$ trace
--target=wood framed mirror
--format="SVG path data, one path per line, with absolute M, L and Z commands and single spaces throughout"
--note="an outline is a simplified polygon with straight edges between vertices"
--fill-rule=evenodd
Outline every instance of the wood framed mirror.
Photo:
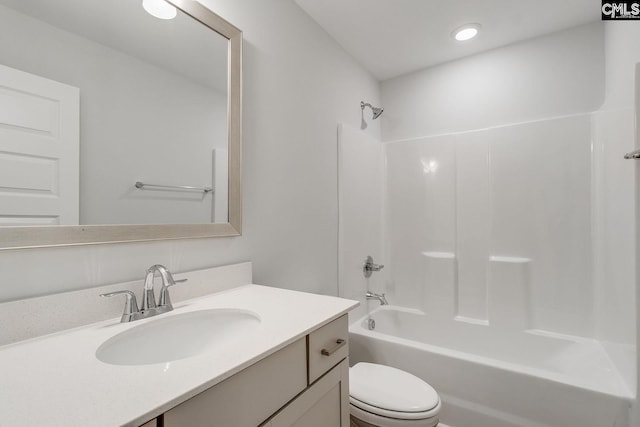
M 241 129 L 242 31 L 194 0 L 168 0 L 164 5 L 176 8 L 176 19 L 159 19 L 143 10 L 142 0 L 0 0 L 0 203 L 0 250 L 9 249 L 228 236 L 242 234 Z M 68 140 L 75 148 L 67 149 Z

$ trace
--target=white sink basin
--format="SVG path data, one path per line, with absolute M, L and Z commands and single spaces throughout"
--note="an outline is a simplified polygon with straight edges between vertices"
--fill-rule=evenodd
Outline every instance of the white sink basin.
M 247 337 L 248 333 L 256 329 L 260 323 L 260 318 L 256 313 L 237 309 L 210 309 L 166 316 L 162 315 L 146 323 L 115 335 L 103 343 L 96 351 L 96 357 L 103 362 L 115 365 L 141 365 L 163 363 L 182 359 L 213 351 L 228 352 L 233 344 Z

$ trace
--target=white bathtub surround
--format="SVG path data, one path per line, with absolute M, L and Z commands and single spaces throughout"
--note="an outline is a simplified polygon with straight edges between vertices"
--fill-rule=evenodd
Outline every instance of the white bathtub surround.
M 595 336 L 601 343 L 622 374 L 630 389 L 637 391 L 639 369 L 636 337 L 639 306 L 635 299 L 640 294 L 640 288 L 630 285 L 637 281 L 637 245 L 630 236 L 636 231 L 637 210 L 635 206 L 638 180 L 634 176 L 634 169 L 638 167 L 634 162 L 622 158 L 619 154 L 635 150 L 638 139 L 634 123 L 638 109 L 626 108 L 595 113 L 593 122 L 594 146 L 594 167 L 593 171 L 594 189 L 594 229 L 595 327 Z M 640 405 L 637 410 L 640 418 Z
M 594 336 L 591 241 L 590 154 L 591 115 L 582 115 L 462 133 L 423 138 L 386 144 L 388 191 L 388 230 L 394 288 L 388 292 L 394 304 L 421 309 L 433 308 L 445 319 L 457 316 L 493 326 L 520 329 L 532 328 L 589 337 Z
M 260 323 L 248 337 L 236 337 L 231 348 L 211 349 L 203 354 L 166 363 L 130 366 L 119 366 L 102 363 L 94 355 L 100 345 L 114 335 L 160 318 L 156 317 L 129 323 L 119 323 L 119 317 L 86 326 L 0 347 L 0 409 L 3 424 L 14 426 L 46 425 L 51 426 L 88 425 L 96 426 L 137 425 L 157 415 L 231 376 L 255 362 L 306 335 L 309 331 L 338 317 L 355 307 L 356 302 L 332 297 L 315 295 L 256 285 L 245 285 L 206 296 L 173 304 L 176 310 L 161 316 L 165 318 L 199 310 L 222 308 L 247 311 L 259 314 Z
M 446 330 L 450 339 L 436 344 L 434 335 L 403 337 L 441 347 L 445 355 L 467 353 L 463 360 L 497 369 L 516 370 L 524 388 L 543 380 L 557 390 L 558 400 L 589 399 L 594 408 L 614 402 L 616 416 L 626 416 L 620 405 L 627 405 L 635 394 L 632 288 L 628 286 L 633 269 L 633 249 L 608 251 L 603 243 L 614 245 L 634 211 L 619 213 L 614 221 L 601 215 L 606 199 L 612 203 L 618 191 L 607 193 L 601 186 L 622 182 L 605 168 L 623 168 L 620 155 L 592 152 L 592 144 L 598 146 L 615 137 L 629 142 L 628 127 L 611 128 L 627 118 L 597 113 L 558 118 L 384 144 L 386 170 L 386 225 L 389 277 L 384 290 L 392 304 L 425 312 L 430 328 Z M 467 408 L 456 413 L 472 413 L 477 404 L 485 414 L 496 410 L 504 421 L 513 417 L 536 421 L 532 414 L 512 408 L 500 388 L 485 387 L 486 399 L 478 401 L 474 393 L 456 394 L 458 388 L 442 381 L 445 399 Z M 412 371 L 411 364 L 378 354 L 379 342 L 365 341 L 361 349 L 362 360 L 378 361 Z M 427 326 L 421 322 L 406 322 L 408 334 L 417 334 Z M 556 425 L 563 417 L 560 406 L 544 425 Z M 605 277 L 602 270 L 618 267 L 615 273 Z M 453 420 L 445 409 L 442 419 L 455 425 Z M 417 374 L 430 383 L 432 379 L 425 372 Z M 389 353 L 393 340 L 383 343 Z M 412 363 L 423 364 L 416 353 Z M 616 292 L 609 292 L 612 278 Z M 606 258 L 618 253 L 614 261 Z M 611 181 L 601 179 L 604 173 Z M 621 187 L 629 190 L 627 181 Z
M 490 256 L 487 275 L 491 278 L 488 296 L 489 318 L 488 323 L 497 328 L 521 331 L 531 328 L 533 323 L 530 299 L 532 292 L 532 286 L 531 282 L 532 274 L 531 268 L 532 258 L 501 256 Z
M 434 285 L 425 290 L 424 309 L 431 313 L 438 313 L 438 315 L 447 318 L 451 318 L 456 317 L 456 309 L 458 296 L 454 287 L 450 286 L 451 283 L 455 283 L 458 273 L 458 266 L 455 254 L 451 252 L 422 252 L 423 260 L 423 276 L 425 281 Z
M 612 420 L 623 419 L 634 395 L 598 341 L 594 340 L 525 331 L 499 331 L 481 326 L 452 320 L 445 324 L 428 314 L 391 306 L 377 309 L 369 316 L 376 321 L 376 328 L 371 331 L 367 328 L 368 315 L 354 322 L 350 326 L 351 348 L 351 363 L 366 361 L 391 365 L 426 379 L 444 397 L 442 420 L 457 426 L 490 427 L 517 426 L 521 427 L 564 426 L 598 427 L 614 425 Z

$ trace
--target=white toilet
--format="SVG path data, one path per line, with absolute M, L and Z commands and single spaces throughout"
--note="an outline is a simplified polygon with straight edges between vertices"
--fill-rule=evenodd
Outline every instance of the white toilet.
M 360 362 L 349 369 L 351 425 L 359 427 L 435 427 L 439 421 L 438 417 L 441 407 L 441 402 L 438 394 L 431 386 L 416 376 L 395 368 L 384 365 Z

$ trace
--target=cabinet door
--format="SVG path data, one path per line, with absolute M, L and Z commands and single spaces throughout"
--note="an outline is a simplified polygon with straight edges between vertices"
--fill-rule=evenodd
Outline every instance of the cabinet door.
M 296 399 L 291 402 L 272 418 L 264 427 L 349 427 L 348 365 L 348 360 L 345 359 L 317 381 Z
M 273 354 L 170 410 L 164 414 L 164 427 L 248 427 L 257 426 L 305 389 L 307 376 L 306 369 L 306 339 L 302 338 Z

